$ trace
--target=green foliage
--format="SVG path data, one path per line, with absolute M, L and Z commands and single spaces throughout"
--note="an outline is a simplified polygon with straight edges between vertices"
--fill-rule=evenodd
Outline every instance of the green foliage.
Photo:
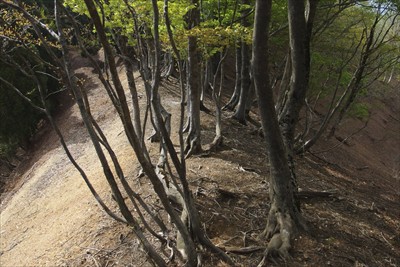
M 9 154 L 17 144 L 26 140 L 31 137 L 35 130 L 37 122 L 42 116 L 18 95 L 4 84 L 0 81 L 0 142 L 3 146 L 1 153 L 5 153 Z M 20 71 L 2 64 L 0 67 L 0 74 L 2 78 L 7 80 L 22 91 L 26 96 L 33 100 L 34 103 L 39 104 L 40 102 L 38 93 L 34 83 L 30 80 L 24 77 Z
M 60 88 L 58 81 L 49 77 L 54 74 L 54 70 L 43 62 L 50 62 L 50 59 L 29 23 L 21 14 L 12 9 L 2 8 L 0 11 L 0 20 L 3 27 L 0 27 L 0 44 L 0 77 L 10 83 L 35 104 L 42 107 L 42 103 L 36 82 L 32 78 L 28 76 L 34 73 L 44 90 L 45 94 L 49 95 Z M 37 123 L 43 116 L 4 82 L 0 81 L 0 156 L 9 156 L 19 144 L 26 142 L 35 132 Z M 40 8 L 37 6 L 27 6 L 28 2 L 24 3 L 26 9 L 34 14 L 43 22 L 49 20 L 49 18 L 41 19 L 40 16 L 45 16 L 48 10 L 44 5 Z M 49 39 L 48 44 L 57 52 L 57 45 Z M 51 96 L 47 101 L 50 106 L 54 106 Z M 41 73 L 49 73 L 49 76 Z
M 349 116 L 357 118 L 364 121 L 368 119 L 370 115 L 370 107 L 368 104 L 364 103 L 354 103 L 351 107 L 349 111 Z
M 281 1 L 277 0 L 272 2 L 272 8 L 271 12 L 273 15 L 270 22 L 271 32 L 272 32 L 277 29 L 279 29 L 287 25 L 288 16 L 287 3 L 286 1 Z
M 235 0 L 231 0 L 221 1 L 221 5 L 218 12 L 218 1 L 203 1 L 201 8 L 201 21 L 200 26 L 187 30 L 185 17 L 189 10 L 195 7 L 187 0 L 169 1 L 169 15 L 174 36 L 175 41 L 182 57 L 186 57 L 187 42 L 188 36 L 194 36 L 198 37 L 199 47 L 204 57 L 209 57 L 220 51 L 227 46 L 233 46 L 236 40 L 243 40 L 251 45 L 252 33 L 251 27 L 244 27 L 240 25 L 240 11 L 244 9 L 251 9 L 252 5 L 245 5 L 239 4 L 235 12 Z M 102 10 L 99 9 L 99 13 L 104 12 L 106 20 L 105 25 L 110 31 L 116 31 L 120 34 L 128 38 L 130 45 L 134 46 L 136 42 L 135 34 L 139 34 L 143 37 L 149 37 L 152 25 L 153 12 L 151 2 L 146 0 L 129 1 L 130 9 L 134 11 L 135 21 L 123 0 L 111 0 L 102 5 Z M 160 39 L 162 43 L 163 49 L 167 51 L 171 49 L 163 14 L 163 1 L 158 1 L 160 20 Z M 71 8 L 74 12 L 87 15 L 87 11 L 83 0 L 68 0 L 64 3 Z M 141 31 L 138 33 L 134 32 L 137 27 Z M 249 17 L 250 22 L 252 18 L 251 11 Z
M 336 83 L 339 82 L 339 93 L 341 93 L 349 84 L 357 68 L 359 68 L 360 60 L 367 41 L 367 37 L 377 14 L 376 8 L 360 5 L 354 5 L 343 11 L 322 31 L 313 39 L 312 50 L 310 93 L 314 94 L 320 90 L 321 84 L 325 84 L 323 95 L 327 95 L 333 92 L 336 87 Z M 365 67 L 365 71 L 370 73 L 363 78 L 363 84 L 369 84 L 380 71 L 398 56 L 398 38 L 398 34 L 389 32 L 384 42 L 380 43 L 384 35 L 385 28 L 389 27 L 393 14 L 381 14 L 380 22 L 377 27 L 374 41 L 377 47 L 372 50 L 369 58 L 375 60 L 369 60 Z M 328 17 L 338 11 L 336 7 L 331 9 L 319 9 L 316 17 L 315 28 L 322 28 L 325 22 L 324 18 Z

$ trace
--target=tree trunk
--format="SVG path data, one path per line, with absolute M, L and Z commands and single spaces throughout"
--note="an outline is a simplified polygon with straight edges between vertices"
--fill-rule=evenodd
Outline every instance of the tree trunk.
M 201 145 L 200 111 L 201 80 L 201 75 L 200 56 L 197 47 L 197 38 L 194 36 L 188 36 L 188 103 L 188 119 L 189 123 L 188 134 L 186 140 L 185 154 L 188 156 L 198 153 L 202 150 Z M 191 29 L 199 25 L 200 15 L 198 4 L 198 0 L 192 0 L 191 2 L 195 7 L 188 12 L 188 29 Z
M 212 91 L 212 96 L 215 106 L 216 127 L 215 128 L 215 137 L 210 145 L 209 152 L 216 150 L 223 142 L 222 131 L 222 125 L 221 121 L 222 117 L 221 110 L 221 105 L 220 101 L 224 77 L 224 60 L 228 54 L 228 50 L 226 48 L 225 51 L 220 54 L 220 59 L 213 78 L 213 82 L 211 87 Z M 217 89 L 217 78 L 219 75 L 219 84 Z
M 314 22 L 317 9 L 317 5 L 319 0 L 307 0 L 306 11 L 305 20 L 306 18 L 306 27 L 305 44 L 304 42 L 305 50 L 305 57 L 306 79 L 306 86 L 308 90 L 309 79 L 311 67 L 311 43 L 313 31 Z
M 204 66 L 202 67 L 201 76 L 201 87 L 200 106 L 200 110 L 207 113 L 211 113 L 211 112 L 204 104 L 204 98 L 206 93 L 211 91 L 210 88 L 210 84 L 212 81 L 213 71 L 214 73 L 213 63 L 212 58 L 209 59 L 205 61 L 207 62 L 203 62 Z
M 240 95 L 237 108 L 233 117 L 243 124 L 246 124 L 247 108 L 248 104 L 248 100 L 250 93 L 251 80 L 250 73 L 250 69 L 251 61 L 250 63 L 251 55 L 251 49 L 250 45 L 246 43 L 243 39 L 241 42 L 241 63 L 240 78 L 241 82 L 240 91 Z M 247 27 L 251 25 L 248 18 L 248 10 L 244 9 L 241 13 L 242 16 L 241 23 L 243 27 Z M 247 0 L 242 0 L 242 4 L 248 5 L 251 3 Z
M 271 207 L 269 213 L 267 225 L 263 234 L 266 238 L 271 238 L 263 260 L 259 265 L 263 266 L 265 259 L 272 251 L 278 252 L 282 257 L 289 257 L 289 250 L 291 247 L 291 240 L 297 228 L 298 222 L 298 211 L 296 207 L 293 191 L 290 181 L 291 175 L 286 156 L 285 147 L 280 131 L 279 125 L 273 99 L 273 93 L 271 88 L 269 79 L 268 56 L 268 28 L 271 15 L 271 0 L 257 0 L 256 5 L 253 40 L 253 71 L 255 87 L 259 100 L 259 110 L 266 143 L 266 148 L 271 165 L 270 188 L 270 193 Z
M 70 88 L 73 92 L 85 125 L 102 166 L 104 174 L 122 214 L 126 221 L 132 228 L 138 238 L 140 239 L 146 250 L 154 261 L 160 266 L 165 266 L 165 262 L 159 254 L 155 251 L 154 247 L 150 244 L 140 228 L 139 224 L 133 216 L 125 202 L 122 194 L 111 170 L 110 166 L 103 150 L 101 144 L 106 145 L 108 151 L 113 159 L 113 164 L 118 163 L 115 166 L 124 188 L 128 192 L 133 193 L 126 181 L 119 164 L 106 139 L 100 140 L 99 134 L 104 138 L 105 138 L 100 129 L 94 127 L 99 126 L 94 121 L 90 113 L 89 103 L 81 90 L 79 90 L 73 79 L 73 73 L 70 68 L 68 50 L 60 23 L 60 15 L 57 8 L 55 8 L 57 16 L 56 17 L 57 24 L 60 35 L 60 41 L 62 48 L 65 71 L 65 75 L 63 75 L 63 81 L 66 86 Z M 135 202 L 132 197 L 132 201 L 135 206 Z
M 246 108 L 248 104 L 248 100 L 250 93 L 251 80 L 250 75 L 250 46 L 244 42 L 242 42 L 241 55 L 241 72 L 240 74 L 241 78 L 240 95 L 238 103 L 237 108 L 233 117 L 243 124 L 246 124 L 246 114 L 247 116 Z
M 283 108 L 281 119 L 281 127 L 285 143 L 289 153 L 292 150 L 295 132 L 295 128 L 298 121 L 300 109 L 302 108 L 306 94 L 307 87 L 308 73 L 306 54 L 305 49 L 306 23 L 304 15 L 305 10 L 303 1 L 292 0 L 288 0 L 288 9 L 290 42 L 292 70 L 291 72 L 290 89 L 288 98 Z
M 133 125 L 137 136 L 142 140 L 142 134 L 141 123 L 139 103 L 138 99 L 139 99 L 137 92 L 136 85 L 133 73 L 134 67 L 132 48 L 128 46 L 127 39 L 121 36 L 118 40 L 117 44 L 120 50 L 123 57 L 123 63 L 125 67 L 126 76 L 127 76 L 129 90 L 131 95 L 132 102 L 133 118 Z
M 374 49 L 375 35 L 376 28 L 380 20 L 380 14 L 377 14 L 369 32 L 366 43 L 363 47 L 358 65 L 356 70 L 350 82 L 350 93 L 343 106 L 340 110 L 337 118 L 329 133 L 328 138 L 333 137 L 337 129 L 340 125 L 346 113 L 355 100 L 358 94 L 362 87 L 362 82 L 365 75 L 365 71 L 373 49 Z
M 223 107 L 224 110 L 228 110 L 233 111 L 237 105 L 239 101 L 241 86 L 241 75 L 242 61 L 241 50 L 241 46 L 242 45 L 238 44 L 239 45 L 235 50 L 235 86 L 234 91 L 230 99 L 227 104 Z
M 291 65 L 292 67 L 290 85 L 289 91 L 283 107 L 279 122 L 281 127 L 283 139 L 286 147 L 287 155 L 292 176 L 292 186 L 297 192 L 297 179 L 295 173 L 294 150 L 294 142 L 296 126 L 299 119 L 300 111 L 304 104 L 307 90 L 308 88 L 309 64 L 309 50 L 307 53 L 305 49 L 309 49 L 309 44 L 307 47 L 306 42 L 309 42 L 307 34 L 307 27 L 306 22 L 304 1 L 288 0 L 288 11 L 289 29 Z
M 290 151 L 293 147 L 293 145 L 296 125 L 299 117 L 299 113 L 304 104 L 305 99 L 308 87 L 310 71 L 311 57 L 311 42 L 313 26 L 318 0 L 307 0 L 307 11 L 305 8 L 304 1 L 288 0 L 288 14 L 289 24 L 290 46 L 289 57 L 287 60 L 287 67 L 291 67 L 291 78 L 289 86 L 289 91 L 281 107 L 280 120 L 285 142 Z M 287 73 L 288 69 L 284 71 Z
M 281 80 L 280 82 L 278 94 L 276 102 L 276 109 L 278 116 L 279 121 L 282 113 L 282 110 L 287 99 L 291 73 L 291 65 L 290 48 L 287 53 L 285 65 Z

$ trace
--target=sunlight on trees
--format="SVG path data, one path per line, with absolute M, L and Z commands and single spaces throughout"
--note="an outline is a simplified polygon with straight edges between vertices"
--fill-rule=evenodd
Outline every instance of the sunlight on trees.
M 245 125 L 257 105 L 257 120 L 261 126 L 272 173 L 268 178 L 270 210 L 260 242 L 265 250 L 259 266 L 263 266 L 274 253 L 289 261 L 292 242 L 299 229 L 308 229 L 301 215 L 296 177 L 296 155 L 306 153 L 320 138 L 334 136 L 347 114 L 368 121 L 368 106 L 360 100 L 372 91 L 371 85 L 381 81 L 388 84 L 400 73 L 399 1 L 277 1 L 218 0 L 214 1 L 182 0 L 178 1 L 80 0 L 55 1 L 54 5 L 44 1 L 14 1 L 0 0 L 0 63 L 0 119 L 2 126 L 0 133 L 0 157 L 9 156 L 12 149 L 35 132 L 39 119 L 46 117 L 56 132 L 67 155 L 104 211 L 114 219 L 130 227 L 154 263 L 159 266 L 180 265 L 199 266 L 203 263 L 202 255 L 206 249 L 228 264 L 235 265 L 240 262 L 210 241 L 206 233 L 207 226 L 202 222 L 187 176 L 186 160 L 193 155 L 207 156 L 218 151 L 223 142 L 222 120 L 230 117 Z M 156 212 L 155 203 L 142 198 L 140 191 L 132 186 L 105 134 L 91 113 L 91 100 L 72 68 L 70 53 L 77 50 L 89 59 L 124 128 L 125 135 L 163 210 Z M 73 95 L 113 196 L 118 206 L 118 211 L 113 211 L 96 191 L 85 171 L 85 166 L 80 166 L 71 154 L 67 144 L 52 115 L 52 97 L 60 90 L 69 90 Z M 169 112 L 159 91 L 161 82 L 172 77 L 179 82 L 180 115 Z M 215 137 L 210 145 L 202 142 L 201 110 L 213 113 L 202 103 L 206 96 L 213 100 L 216 120 Z M 149 126 L 155 130 L 150 140 L 159 142 L 159 155 L 151 155 L 145 133 Z M 137 88 L 138 76 L 145 89 L 146 106 L 140 106 Z M 234 89 L 225 86 L 227 70 L 235 73 Z M 121 59 L 128 84 L 125 89 L 116 58 Z M 106 61 L 101 64 L 91 54 L 101 48 Z M 171 120 L 179 120 L 179 129 L 172 128 Z M 316 114 L 319 100 L 327 104 Z M 179 141 L 170 139 L 172 130 L 178 134 Z M 232 96 L 227 100 L 222 91 L 228 89 Z

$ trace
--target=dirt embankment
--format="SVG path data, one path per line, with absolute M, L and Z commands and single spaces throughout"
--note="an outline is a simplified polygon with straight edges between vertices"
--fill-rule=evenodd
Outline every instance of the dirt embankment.
M 400 219 L 399 139 L 398 134 L 400 130 L 398 96 L 397 99 L 378 101 L 366 128 L 349 138 L 364 123 L 356 120 L 347 120 L 335 138 L 320 141 L 310 154 L 298 159 L 299 185 L 304 190 L 330 191 L 335 197 L 303 199 L 302 210 L 310 228 L 309 233 L 300 235 L 295 241 L 291 266 L 400 266 L 400 256 Z M 0 266 L 145 266 L 149 265 L 130 230 L 111 220 L 98 206 L 78 173 L 68 161 L 53 132 L 44 127 L 41 137 L 31 153 L 31 157 L 17 168 L 14 176 L 18 181 L 14 187 L 2 196 L 0 226 Z M 224 116 L 223 130 L 224 144 L 218 152 L 206 158 L 194 157 L 188 161 L 188 174 L 198 205 L 202 219 L 207 224 L 207 233 L 216 244 L 222 247 L 239 247 L 264 244 L 256 239 L 265 224 L 268 206 L 268 165 L 262 139 L 254 133 L 254 127 L 240 125 L 228 117 L 232 115 L 228 111 Z M 74 63 L 81 77 L 85 77 L 94 116 L 99 122 L 111 144 L 115 149 L 127 176 L 132 184 L 139 186 L 136 176 L 138 165 L 125 137 L 122 126 L 113 110 L 105 92 L 84 60 L 80 59 Z M 100 166 L 81 121 L 77 107 L 72 105 L 56 117 L 73 155 L 85 170 L 101 196 L 116 210 Z M 179 107 L 178 90 L 175 83 L 165 80 L 160 92 L 164 95 L 166 109 L 175 112 Z M 204 143 L 211 141 L 214 133 L 214 115 L 202 114 Z M 260 260 L 261 252 L 247 255 L 232 255 L 241 266 L 253 266 Z M 219 263 L 212 258 L 208 259 L 212 267 Z M 152 151 L 157 152 L 157 145 L 149 145 Z M 141 105 L 145 105 L 145 98 L 140 98 Z M 172 130 L 177 129 L 176 121 Z

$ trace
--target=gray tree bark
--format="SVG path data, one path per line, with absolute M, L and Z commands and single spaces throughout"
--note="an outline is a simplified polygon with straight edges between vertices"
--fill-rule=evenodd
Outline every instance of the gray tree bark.
M 283 136 L 289 153 L 292 151 L 296 125 L 299 117 L 299 112 L 303 105 L 307 89 L 308 74 L 305 42 L 306 44 L 306 23 L 304 15 L 305 9 L 303 1 L 292 0 L 288 0 L 288 9 L 289 27 L 291 58 L 292 67 L 290 85 L 290 89 L 287 100 L 283 108 L 280 122 Z
M 306 18 L 304 1 L 288 0 L 288 13 L 289 27 L 290 47 L 291 75 L 289 90 L 285 99 L 279 119 L 280 124 L 285 145 L 290 168 L 292 176 L 292 186 L 297 192 L 297 179 L 295 173 L 294 146 L 296 126 L 299 119 L 300 111 L 305 103 L 305 99 L 308 87 L 309 74 L 310 70 L 310 46 L 312 26 L 312 21 L 315 14 L 316 0 L 309 0 L 310 5 L 308 7 L 314 10 L 309 10 L 306 21 Z
M 233 111 L 237 105 L 239 101 L 241 86 L 241 72 L 242 64 L 241 49 L 241 45 L 237 44 L 239 45 L 235 50 L 235 86 L 234 91 L 230 99 L 227 104 L 223 107 L 224 110 L 228 110 Z
M 202 151 L 201 142 L 200 113 L 201 80 L 201 74 L 200 55 L 197 46 L 197 38 L 194 36 L 189 36 L 188 39 L 188 83 L 188 134 L 186 138 L 186 143 L 185 152 L 186 156 L 198 153 Z M 200 13 L 198 0 L 191 0 L 191 2 L 195 7 L 189 10 L 187 23 L 189 30 L 199 25 L 200 19 Z
M 291 241 L 296 231 L 298 223 L 298 211 L 295 204 L 293 189 L 290 182 L 291 178 L 291 174 L 286 156 L 285 146 L 281 135 L 278 121 L 273 99 L 273 93 L 269 82 L 268 53 L 269 22 L 271 15 L 271 0 L 256 0 L 256 6 L 253 39 L 253 71 L 255 86 L 259 101 L 259 110 L 266 143 L 266 148 L 271 165 L 270 187 L 269 191 L 271 203 L 271 207 L 269 212 L 267 225 L 263 235 L 271 239 L 268 245 L 263 259 L 259 266 L 264 266 L 266 257 L 272 252 L 275 251 L 284 257 L 289 257 L 289 250 L 291 247 Z
M 130 113 L 126 101 L 123 88 L 115 65 L 112 49 L 107 39 L 106 34 L 102 25 L 93 1 L 91 0 L 85 0 L 85 2 L 93 22 L 95 26 L 102 45 L 110 60 L 110 70 L 112 79 L 115 86 L 116 92 L 121 103 L 121 108 L 123 116 L 123 123 L 127 136 L 144 171 L 149 178 L 153 186 L 154 190 L 157 194 L 165 209 L 170 216 L 172 221 L 176 226 L 180 234 L 182 235 L 186 251 L 189 266 L 193 266 L 197 264 L 197 255 L 194 243 L 186 226 L 174 209 L 169 201 L 167 193 L 162 182 L 155 171 L 151 162 L 149 162 L 143 151 L 140 140 L 135 133 L 130 117 Z M 154 60 L 155 66 L 157 66 L 156 71 L 153 75 L 152 86 L 153 91 L 156 89 L 159 83 L 160 74 L 159 65 L 159 53 L 156 53 Z M 159 109 L 157 98 L 159 93 L 155 92 L 152 96 L 155 98 L 152 101 L 152 105 L 155 110 Z M 161 114 L 156 112 L 159 127 L 162 127 L 161 120 Z M 166 141 L 168 138 L 168 134 L 162 133 Z M 153 6 L 157 5 L 153 1 Z M 158 11 L 153 13 L 158 15 Z
M 246 124 L 246 117 L 248 113 L 248 108 L 249 102 L 248 98 L 251 96 L 250 92 L 251 88 L 251 84 L 250 69 L 251 64 L 250 60 L 251 58 L 251 46 L 242 40 L 241 43 L 241 58 L 240 81 L 240 95 L 238 100 L 238 104 L 235 112 L 233 118 L 237 119 L 241 124 Z M 251 25 L 251 24 L 248 18 L 248 14 L 249 10 L 245 9 L 240 13 L 242 17 L 241 22 L 242 26 L 247 27 Z M 242 4 L 248 5 L 251 3 L 247 0 L 242 0 Z

